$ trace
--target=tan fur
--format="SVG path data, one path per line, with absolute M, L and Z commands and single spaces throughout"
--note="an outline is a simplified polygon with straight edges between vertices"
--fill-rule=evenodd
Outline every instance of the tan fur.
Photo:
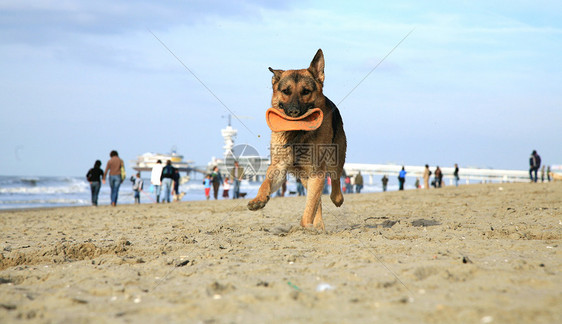
M 332 185 L 331 200 L 338 207 L 342 205 L 344 200 L 341 190 L 340 179 L 345 161 L 347 143 L 342 120 L 336 106 L 323 94 L 324 70 L 324 59 L 322 51 L 318 50 L 308 69 L 294 70 L 270 70 L 274 74 L 272 80 L 273 90 L 272 101 L 272 107 L 282 109 L 289 107 L 299 107 L 302 115 L 307 109 L 316 108 L 322 109 L 324 116 L 323 122 L 319 128 L 313 131 L 299 131 L 271 132 L 271 155 L 272 161 L 266 173 L 266 177 L 260 188 L 256 197 L 248 203 L 248 209 L 257 210 L 265 207 L 272 193 L 276 191 L 282 184 L 288 173 L 300 178 L 307 191 L 306 205 L 300 224 L 304 227 L 312 227 L 324 230 L 322 215 L 321 198 L 326 176 L 330 176 Z M 313 154 L 309 156 L 301 152 L 309 150 Z
M 550 176 L 553 181 L 562 181 L 562 174 L 554 173 L 555 172 L 550 172 Z
M 185 194 L 185 192 L 182 192 L 178 194 L 174 194 L 173 196 L 173 200 L 176 201 L 181 201 L 183 198 Z

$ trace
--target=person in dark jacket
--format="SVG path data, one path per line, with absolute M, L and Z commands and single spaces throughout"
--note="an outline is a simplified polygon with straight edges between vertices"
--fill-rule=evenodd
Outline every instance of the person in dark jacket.
M 100 160 L 96 160 L 93 168 L 89 170 L 86 176 L 91 188 L 91 197 L 93 207 L 98 205 L 98 199 L 99 193 L 101 186 L 101 179 L 104 173 L 101 167 L 102 164 Z
M 363 175 L 362 177 L 360 170 L 357 175 L 355 177 L 355 181 L 356 193 L 360 193 L 363 187 Z
M 298 196 L 304 196 L 305 194 L 305 190 L 304 186 L 301 181 L 300 178 L 297 178 L 296 182 L 297 184 L 297 190 Z
M 220 185 L 223 183 L 223 180 L 218 167 L 219 166 L 215 166 L 211 175 L 211 180 L 213 188 L 213 195 L 215 200 L 218 199 L 218 194 Z
M 170 160 L 168 160 L 165 167 L 164 167 L 162 171 L 161 178 L 162 185 L 165 191 L 164 190 L 164 195 L 163 202 L 167 202 L 170 203 L 171 201 L 171 197 L 172 185 L 175 172 L 176 169 L 172 166 L 172 164 Z
M 387 185 L 389 180 L 387 176 L 385 174 L 382 179 L 381 178 L 383 192 L 386 192 L 387 190 Z
M 454 177 L 455 182 L 455 186 L 459 187 L 458 186 L 458 183 L 460 178 L 459 177 L 459 169 L 458 164 L 455 163 L 455 167 L 453 175 Z
M 437 165 L 435 172 L 435 184 L 436 188 L 440 188 L 442 187 L 442 183 L 443 175 L 441 169 Z
M 180 191 L 179 193 L 180 177 L 179 171 L 176 167 L 175 172 L 173 178 L 173 191 L 172 193 L 177 201 L 181 200 Z
M 530 178 L 531 182 L 537 182 L 537 174 L 539 169 L 541 165 L 541 159 L 536 150 L 533 150 L 529 162 L 530 160 L 530 171 L 529 169 Z M 533 176 L 534 173 L 534 178 Z

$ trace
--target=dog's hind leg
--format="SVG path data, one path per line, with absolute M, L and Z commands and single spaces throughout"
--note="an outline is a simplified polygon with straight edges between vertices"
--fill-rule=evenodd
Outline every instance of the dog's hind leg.
M 265 179 L 261 185 L 255 198 L 248 203 L 248 209 L 255 211 L 262 208 L 266 205 L 270 198 L 270 194 L 278 190 L 286 178 L 287 172 L 286 168 L 282 166 L 276 165 L 270 165 L 267 170 Z
M 314 228 L 319 229 L 323 231 L 325 230 L 324 223 L 322 217 L 322 204 L 321 197 L 318 204 L 318 207 L 316 213 L 314 217 L 313 224 Z
M 336 207 L 340 207 L 343 203 L 344 199 L 343 195 L 341 191 L 341 186 L 340 179 L 339 177 L 335 177 L 331 179 L 331 183 L 332 185 L 330 198 Z
M 322 173 L 307 179 L 306 183 L 307 185 L 307 196 L 305 209 L 301 221 L 301 226 L 306 227 L 314 226 L 319 225 L 323 230 L 323 224 L 320 207 L 319 206 L 321 198 L 322 192 L 324 186 L 325 180 L 324 174 Z M 315 216 L 320 218 L 317 220 L 315 220 Z

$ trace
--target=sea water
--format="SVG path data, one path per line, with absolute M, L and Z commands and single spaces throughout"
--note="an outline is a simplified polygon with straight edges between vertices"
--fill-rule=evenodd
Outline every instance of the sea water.
M 91 196 L 90 185 L 84 177 L 58 177 L 36 176 L 0 176 L 0 210 L 47 207 L 86 206 L 91 205 Z M 179 186 L 181 191 L 186 193 L 181 201 L 205 200 L 203 183 L 201 179 L 193 179 Z M 127 179 L 120 185 L 118 204 L 134 204 L 134 198 L 131 181 Z M 241 191 L 247 194 L 246 199 L 255 197 L 261 183 L 242 181 L 241 186 Z M 155 198 L 149 179 L 144 179 L 144 191 L 141 195 L 141 203 L 154 203 Z M 98 200 L 98 205 L 110 205 L 110 192 L 109 181 L 101 187 Z M 361 192 L 382 192 L 381 185 L 371 185 L 367 184 Z M 293 180 L 288 182 L 286 195 L 296 195 L 296 184 Z M 389 184 L 388 191 L 397 190 L 397 185 Z M 222 199 L 222 189 L 221 185 L 218 199 Z M 405 188 L 412 189 L 411 184 Z M 232 197 L 232 188 L 229 195 Z M 162 191 L 161 200 L 163 195 Z

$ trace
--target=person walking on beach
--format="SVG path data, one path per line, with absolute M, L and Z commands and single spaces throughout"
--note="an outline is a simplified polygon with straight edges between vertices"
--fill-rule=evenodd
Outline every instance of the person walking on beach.
M 322 194 L 328 194 L 330 192 L 329 188 L 331 187 L 331 178 L 328 176 L 326 176 L 324 180 L 324 185 L 322 190 Z
M 213 191 L 213 195 L 215 200 L 218 199 L 218 194 L 221 183 L 222 185 L 223 180 L 219 170 L 218 166 L 215 166 L 211 175 L 212 179 Z
M 172 196 L 176 197 L 175 198 L 174 200 L 179 201 L 180 199 L 180 192 L 179 192 L 180 176 L 179 171 L 176 167 L 175 170 L 173 177 L 173 187 Z
M 240 168 L 238 161 L 234 161 L 234 167 L 231 169 L 230 174 L 233 180 L 233 199 L 238 199 L 240 196 L 240 184 L 244 174 L 244 170 L 241 166 Z
M 530 171 L 529 169 L 530 178 L 531 182 L 537 182 L 537 173 L 541 165 L 541 159 L 536 150 L 533 150 L 529 162 L 530 160 Z M 534 178 L 533 176 L 534 173 Z
M 387 176 L 385 175 L 384 174 L 382 180 L 381 178 L 383 192 L 386 192 L 387 190 L 387 185 L 389 180 Z
M 543 165 L 541 169 L 541 182 L 544 182 L 545 180 L 545 166 Z
M 357 175 L 355 177 L 355 181 L 356 193 L 360 193 L 363 187 L 363 178 L 360 171 L 359 171 Z
M 287 190 L 287 179 L 285 178 L 282 183 L 281 188 L 279 189 L 280 191 L 278 196 L 283 197 L 284 197 Z
M 443 176 L 441 169 L 437 165 L 435 172 L 435 184 L 436 188 L 441 188 L 442 184 L 442 180 Z
M 165 167 L 163 168 L 161 176 L 161 180 L 162 186 L 164 190 L 164 195 L 163 202 L 171 203 L 171 195 L 173 179 L 175 173 L 175 169 L 172 165 L 171 160 L 168 160 Z
M 223 185 L 223 193 L 222 197 L 226 199 L 230 198 L 229 197 L 229 191 L 231 187 L 231 181 L 229 177 L 227 176 L 226 175 Z
M 344 181 L 345 185 L 345 193 L 349 194 L 353 193 L 353 185 L 351 181 L 351 177 L 350 176 L 346 176 Z
M 208 201 L 210 198 L 210 192 L 212 185 L 212 179 L 211 174 L 207 174 L 204 180 L 203 179 L 204 190 L 205 196 Z
M 297 178 L 296 182 L 297 184 L 297 192 L 298 196 L 303 196 L 305 195 L 305 191 L 304 187 L 300 178 Z
M 153 166 L 151 173 L 151 183 L 153 187 L 155 196 L 156 196 L 156 203 L 160 203 L 161 183 L 161 177 L 163 168 L 161 160 L 158 160 L 155 166 Z
M 117 151 L 114 150 L 110 152 L 110 160 L 107 162 L 105 171 L 103 177 L 103 182 L 105 185 L 107 175 L 109 174 L 109 178 L 111 193 L 111 205 L 116 206 L 118 198 L 119 189 L 120 185 L 123 181 L 121 170 L 122 166 L 124 169 L 124 164 L 123 160 L 119 158 Z
M 143 179 L 142 181 L 140 172 L 137 172 L 136 176 L 134 179 L 132 188 L 134 192 L 134 199 L 136 204 L 140 204 L 140 192 L 142 191 L 143 187 Z
M 455 186 L 458 187 L 458 183 L 460 178 L 459 177 L 459 169 L 458 164 L 455 163 L 455 167 L 454 174 Z
M 103 176 L 103 171 L 101 168 L 102 164 L 100 160 L 95 160 L 94 167 L 89 170 L 86 175 L 87 179 L 90 184 L 91 192 L 91 199 L 93 207 L 98 205 L 98 199 L 99 193 L 101 186 L 101 179 Z
M 550 182 L 551 180 L 551 178 L 550 173 L 551 175 L 551 170 L 550 166 L 551 165 L 547 166 L 547 181 Z
M 423 176 L 424 182 L 424 187 L 425 189 L 429 189 L 429 180 L 432 173 L 429 168 L 429 165 L 427 164 L 426 163 Z
M 405 177 L 407 173 L 405 170 L 404 165 L 399 173 L 398 179 L 399 181 L 399 190 L 404 190 L 405 178 Z

